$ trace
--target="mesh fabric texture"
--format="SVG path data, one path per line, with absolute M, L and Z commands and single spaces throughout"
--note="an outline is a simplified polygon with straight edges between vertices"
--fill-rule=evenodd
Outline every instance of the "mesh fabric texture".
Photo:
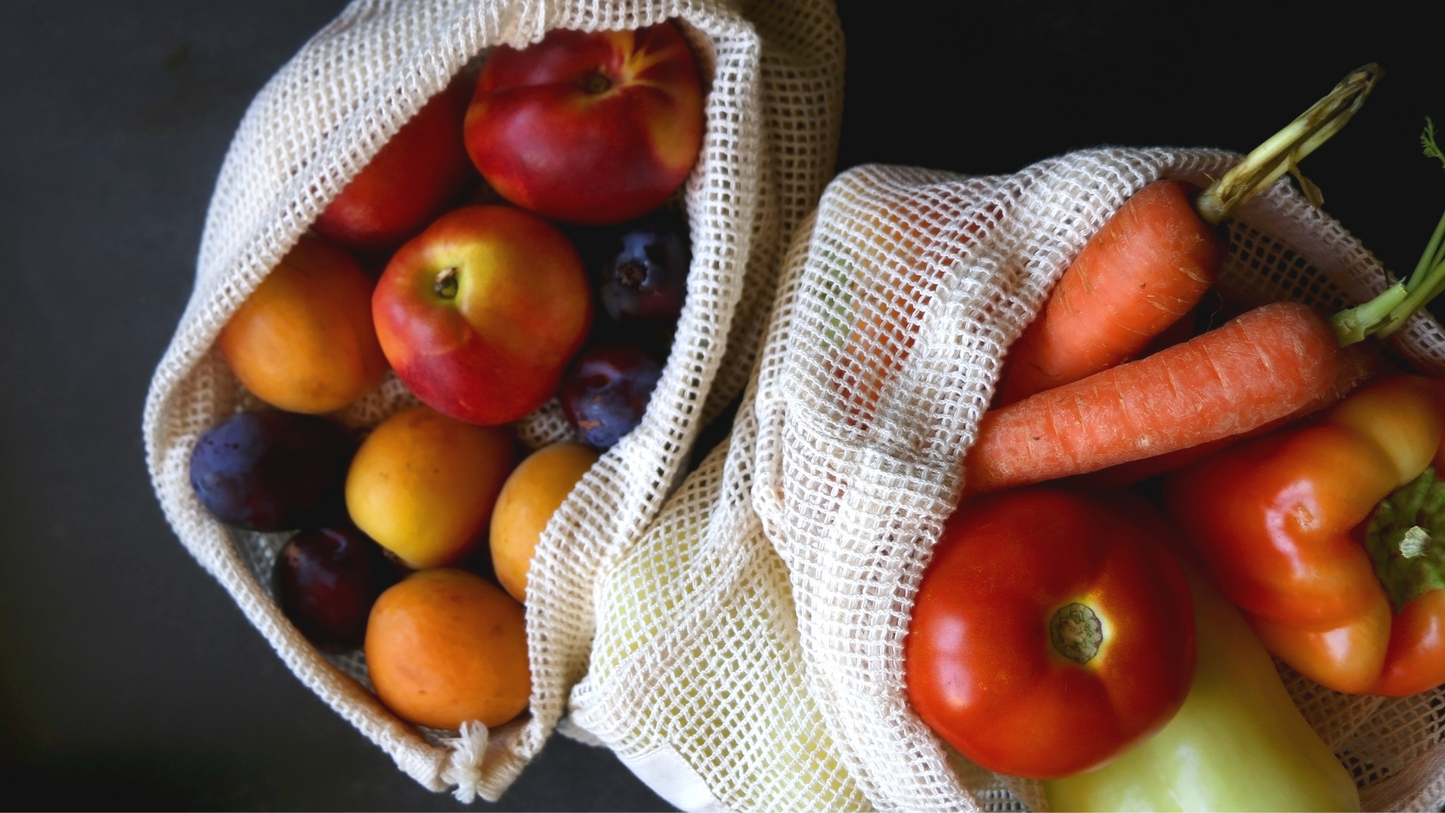
M 783 252 L 798 221 L 814 207 L 835 161 L 841 114 L 843 40 L 835 9 L 825 0 L 731 3 L 724 0 L 357 0 L 306 44 L 267 84 L 249 107 L 227 153 L 207 214 L 191 298 L 151 384 L 142 420 L 148 467 L 166 517 L 188 551 L 219 581 L 296 676 L 395 760 L 400 769 L 431 790 L 454 789 L 460 799 L 497 799 L 549 737 L 562 714 L 569 688 L 585 674 L 593 630 L 592 581 L 598 568 L 632 542 L 651 521 L 687 463 L 698 429 L 734 399 L 747 380 Z M 686 303 L 664 371 L 641 426 L 604 455 L 558 511 L 538 547 L 530 575 L 527 621 L 533 688 L 528 715 L 495 730 L 427 731 L 408 725 L 385 709 L 370 692 L 361 654 L 327 658 L 310 645 L 282 615 L 269 591 L 270 566 L 286 535 L 234 533 L 208 515 L 188 486 L 188 460 L 199 435 L 233 411 L 252 404 L 213 346 L 219 330 L 329 202 L 424 103 L 498 44 L 524 47 L 555 27 L 589 30 L 639 27 L 677 19 L 695 50 L 704 79 L 706 127 L 701 157 L 682 191 L 693 251 Z M 415 400 L 394 377 L 338 417 L 355 426 L 371 426 Z M 554 402 L 518 427 L 521 438 L 534 447 L 566 435 Z
M 574 719 L 627 758 L 643 761 L 658 753 L 680 754 L 711 794 L 687 797 L 696 809 L 1018 810 L 1047 806 L 1037 783 L 991 774 L 944 746 L 912 711 L 905 696 L 902 646 L 917 588 L 932 548 L 965 486 L 963 460 L 993 393 L 1003 358 L 1069 262 L 1131 194 L 1155 179 L 1176 178 L 1206 186 L 1240 158 L 1221 151 L 1098 149 L 1059 156 L 1006 176 L 974 177 L 895 166 L 861 166 L 836 178 L 789 251 L 754 374 L 729 440 L 693 472 L 645 536 L 601 575 L 592 671 L 573 693 Z M 1337 222 L 1310 204 L 1286 180 L 1269 188 L 1230 221 L 1219 291 L 1237 307 L 1290 298 L 1330 311 L 1376 294 L 1386 278 L 1377 260 Z M 1402 700 L 1340 695 L 1280 668 L 1297 706 L 1356 779 L 1366 809 L 1437 809 L 1445 798 L 1440 689 Z M 1423 374 L 1445 375 L 1445 332 L 1422 314 L 1392 338 L 1388 351 Z

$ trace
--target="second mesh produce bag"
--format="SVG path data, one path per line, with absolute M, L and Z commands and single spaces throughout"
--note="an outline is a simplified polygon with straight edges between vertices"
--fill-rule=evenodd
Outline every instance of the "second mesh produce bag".
M 1079 249 L 1132 194 L 1157 178 L 1174 178 L 1204 186 L 1235 164 L 1240 156 L 1212 150 L 1097 149 L 1047 159 L 1011 175 L 978 177 L 892 166 L 861 166 L 836 178 L 791 248 L 753 378 L 731 436 L 691 475 L 642 539 L 603 573 L 597 594 L 600 624 L 588 678 L 573 691 L 573 721 L 655 776 L 654 786 L 683 808 L 936 810 L 1047 808 L 1039 784 L 984 771 L 941 743 L 914 713 L 905 694 L 903 644 L 923 569 L 966 483 L 963 462 L 990 401 L 1007 352 Z M 1270 187 L 1229 220 L 1219 290 L 1242 306 L 1291 299 L 1331 312 L 1372 297 L 1384 284 L 1383 269 L 1365 247 L 1285 181 Z M 1441 749 L 1440 689 L 1398 700 L 1330 692 L 1281 667 L 1289 693 L 1306 719 L 1355 779 L 1365 809 L 1434 809 L 1445 799 L 1445 749 Z M 1432 318 L 1420 314 L 1391 339 L 1390 351 L 1419 373 L 1445 375 L 1445 334 Z
M 799 220 L 812 209 L 833 168 L 841 113 L 842 39 L 836 12 L 826 0 L 790 2 L 514 0 L 357 0 L 316 36 L 268 83 L 251 105 L 231 145 L 210 203 L 191 299 L 152 382 L 143 419 L 147 458 L 157 496 L 182 543 L 221 584 L 297 677 L 395 760 L 400 769 L 431 790 L 453 790 L 460 799 L 497 799 L 543 746 L 563 713 L 568 690 L 586 671 L 594 622 L 592 592 L 595 571 L 642 533 L 685 468 L 699 428 L 733 400 L 747 380 L 783 252 Z M 270 569 L 287 534 L 238 532 L 208 515 L 189 484 L 188 463 L 199 436 L 226 416 L 254 404 L 215 348 L 216 335 L 326 206 L 427 100 L 479 65 L 494 46 L 526 47 L 553 29 L 636 29 L 669 20 L 678 24 L 697 58 L 704 86 L 705 131 L 699 160 L 678 196 L 689 223 L 692 251 L 684 309 L 662 375 L 640 426 L 603 455 L 557 512 L 532 561 L 526 618 L 532 693 L 526 714 L 489 732 L 477 724 L 446 732 L 409 725 L 374 696 L 362 654 L 325 655 L 306 640 L 278 609 Z M 392 376 L 377 390 L 336 417 L 363 432 L 416 399 Z M 567 433 L 555 402 L 518 423 L 520 440 L 535 447 Z

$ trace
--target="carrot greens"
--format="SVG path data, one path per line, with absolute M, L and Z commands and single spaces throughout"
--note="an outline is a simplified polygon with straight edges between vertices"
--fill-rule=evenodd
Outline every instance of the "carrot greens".
M 1413 314 L 1436 296 L 1445 291 L 1445 214 L 1441 219 L 1408 280 L 1395 282 L 1370 301 L 1331 316 L 1331 324 L 1342 347 L 1371 337 L 1384 338 L 1402 328 Z M 1421 140 L 1424 154 L 1445 163 L 1445 154 L 1437 144 L 1433 121 L 1427 117 Z

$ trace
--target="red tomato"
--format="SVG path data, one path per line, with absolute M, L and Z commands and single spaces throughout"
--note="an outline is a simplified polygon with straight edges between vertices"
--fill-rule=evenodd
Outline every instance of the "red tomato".
M 966 502 L 949 518 L 920 585 L 905 645 L 906 682 L 910 700 L 917 713 L 936 733 L 976 763 L 993 771 L 1034 778 L 1058 778 L 1099 767 L 1162 728 L 1184 702 L 1196 662 L 1191 596 L 1178 564 L 1155 537 L 1124 515 L 1084 496 L 1054 488 L 1029 488 Z

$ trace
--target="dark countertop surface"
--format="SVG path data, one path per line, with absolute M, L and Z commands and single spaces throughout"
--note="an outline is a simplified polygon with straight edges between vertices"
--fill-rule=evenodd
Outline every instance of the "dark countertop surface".
M 140 426 L 145 391 L 188 297 L 205 208 L 232 132 L 259 86 L 342 7 L 342 0 L 260 0 L 196 3 L 179 0 L 7 0 L 0 10 L 0 282 L 0 776 L 12 801 L 76 809 L 456 809 L 455 799 L 423 790 L 294 678 L 220 588 L 185 552 L 163 518 L 145 471 Z M 1325 194 L 1325 207 L 1395 269 L 1411 269 L 1445 205 L 1445 172 L 1420 155 L 1417 139 L 1426 114 L 1445 119 L 1445 67 L 1424 23 L 1370 3 L 1344 18 L 1306 4 L 1298 20 L 1264 3 L 1165 4 L 1038 1 L 991 4 L 844 1 L 840 10 L 849 53 L 840 169 L 872 161 L 975 173 L 1004 173 L 1067 150 L 1104 144 L 1220 147 L 1244 152 L 1279 128 L 1359 64 L 1377 60 L 1389 72 L 1360 116 L 1303 167 Z M 667 808 L 608 753 L 557 736 L 499 803 L 472 807 L 501 810 L 646 810 Z

